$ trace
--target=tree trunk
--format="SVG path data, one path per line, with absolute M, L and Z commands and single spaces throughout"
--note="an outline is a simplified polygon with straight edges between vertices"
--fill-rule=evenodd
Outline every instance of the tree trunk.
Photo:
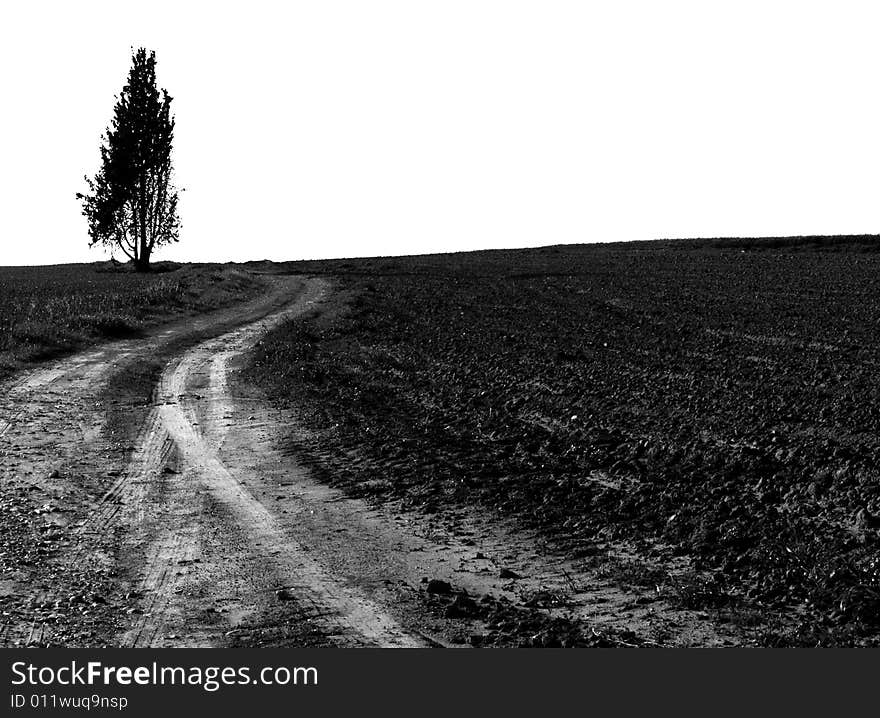
M 147 197 L 146 180 L 142 173 L 139 183 L 139 199 L 138 206 L 140 230 L 140 250 L 138 258 L 139 262 L 143 266 L 138 268 L 138 271 L 147 271 L 149 267 L 150 253 L 150 249 L 148 241 L 147 224 Z
M 150 253 L 146 248 L 142 248 L 140 255 L 134 260 L 134 266 L 136 271 L 141 272 L 145 272 L 149 271 Z

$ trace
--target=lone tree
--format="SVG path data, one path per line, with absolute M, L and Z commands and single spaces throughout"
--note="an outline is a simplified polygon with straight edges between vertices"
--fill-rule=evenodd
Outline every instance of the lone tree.
M 89 225 L 90 245 L 103 244 L 113 250 L 118 248 L 130 258 L 138 271 L 148 271 L 152 252 L 157 246 L 178 241 L 180 225 L 177 209 L 178 195 L 172 181 L 173 170 L 171 160 L 174 120 L 170 112 L 171 98 L 166 90 L 159 91 L 156 86 L 155 53 L 139 48 L 133 55 L 127 83 L 117 99 L 112 123 L 102 137 L 101 166 L 94 179 L 85 178 L 90 190 L 87 194 L 77 193 Z

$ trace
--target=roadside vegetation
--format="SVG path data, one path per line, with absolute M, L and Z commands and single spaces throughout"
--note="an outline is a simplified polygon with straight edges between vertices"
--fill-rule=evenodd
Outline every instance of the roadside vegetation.
M 153 273 L 132 272 L 124 265 L 102 264 L 58 265 L 50 267 L 0 267 L 0 378 L 5 377 L 24 363 L 54 358 L 107 339 L 136 336 L 146 327 L 190 314 L 224 306 L 258 294 L 263 284 L 247 273 L 218 266 L 181 266 L 168 263 L 157 265 Z
M 290 264 L 286 269 L 331 275 L 339 288 L 331 305 L 273 331 L 252 353 L 245 374 L 308 429 L 291 431 L 290 448 L 308 459 L 327 480 L 357 495 L 399 499 L 429 513 L 449 504 L 475 505 L 538 528 L 572 552 L 596 562 L 605 546 L 624 541 L 657 565 L 686 557 L 692 573 L 650 580 L 688 605 L 705 608 L 723 622 L 760 616 L 764 628 L 755 642 L 774 645 L 876 645 L 880 636 L 880 362 L 880 257 L 855 241 L 850 252 L 761 247 L 748 244 L 690 249 L 661 244 L 556 247 L 534 250 Z

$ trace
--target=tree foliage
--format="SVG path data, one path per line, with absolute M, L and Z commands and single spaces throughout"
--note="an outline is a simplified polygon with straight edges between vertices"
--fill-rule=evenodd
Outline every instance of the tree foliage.
M 178 193 L 173 184 L 172 149 L 175 122 L 171 112 L 172 99 L 167 91 L 156 87 L 155 53 L 141 48 L 134 52 L 127 82 L 116 102 L 112 124 L 102 137 L 100 169 L 94 178 L 85 177 L 90 192 L 77 194 L 89 224 L 90 246 L 100 244 L 120 251 L 132 260 L 138 270 L 148 270 L 151 256 L 157 246 L 178 241 L 180 225 L 178 214 Z

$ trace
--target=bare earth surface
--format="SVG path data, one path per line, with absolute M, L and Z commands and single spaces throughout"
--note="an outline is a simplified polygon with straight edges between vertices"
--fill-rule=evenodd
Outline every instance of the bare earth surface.
M 265 298 L 159 329 L 148 337 L 114 342 L 20 375 L 0 387 L 0 600 L 2 608 L 1 646 L 137 646 L 354 645 L 407 646 L 502 645 L 498 635 L 542 630 L 542 621 L 563 620 L 596 641 L 611 645 L 719 645 L 736 642 L 699 612 L 673 609 L 646 587 L 627 590 L 590 568 L 589 562 L 558 554 L 538 537 L 483 515 L 456 507 L 430 516 L 408 513 L 395 504 L 370 505 L 319 483 L 296 458 L 280 450 L 283 431 L 307 431 L 235 380 L 239 359 L 272 325 L 307 312 L 319 312 L 332 287 L 319 279 L 277 276 Z

